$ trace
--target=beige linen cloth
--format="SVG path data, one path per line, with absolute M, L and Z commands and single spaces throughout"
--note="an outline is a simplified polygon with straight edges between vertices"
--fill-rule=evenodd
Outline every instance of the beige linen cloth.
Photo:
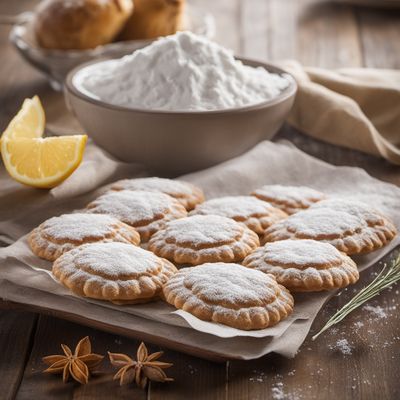
M 299 294 L 295 296 L 295 310 L 292 316 L 275 327 L 260 331 L 246 332 L 202 321 L 184 312 L 175 313 L 172 307 L 162 302 L 135 306 L 115 306 L 111 304 L 76 297 L 52 279 L 50 272 L 51 264 L 39 259 L 30 252 L 24 235 L 39 223 L 49 217 L 80 208 L 108 188 L 104 184 L 123 177 L 144 175 L 145 171 L 138 166 L 118 163 L 90 142 L 82 166 L 70 178 L 52 191 L 42 191 L 23 187 L 9 179 L 3 169 L 0 170 L 0 234 L 3 240 L 14 244 L 0 250 L 0 298 L 31 305 L 49 308 L 56 314 L 61 311 L 77 316 L 159 337 L 161 341 L 174 341 L 169 345 L 176 349 L 191 348 L 202 352 L 228 358 L 253 359 L 273 351 L 292 358 L 307 335 L 315 316 L 332 293 Z M 393 185 L 376 180 L 359 168 L 335 167 L 309 156 L 289 144 L 264 141 L 242 156 L 206 170 L 197 172 L 183 177 L 203 188 L 208 198 L 226 195 L 246 194 L 261 185 L 277 183 L 284 184 L 306 185 L 323 191 L 332 196 L 344 196 L 359 199 L 386 212 L 400 229 L 400 189 Z M 385 248 L 365 256 L 356 258 L 360 270 L 367 268 L 400 243 L 398 237 Z
M 311 67 L 303 67 L 295 61 L 286 61 L 279 65 L 295 77 L 298 84 L 298 91 L 292 111 L 288 122 L 300 131 L 313 137 L 333 144 L 359 150 L 373 155 L 382 157 L 395 164 L 400 164 L 400 71 L 379 69 L 367 69 L 357 68 L 349 69 L 329 70 Z

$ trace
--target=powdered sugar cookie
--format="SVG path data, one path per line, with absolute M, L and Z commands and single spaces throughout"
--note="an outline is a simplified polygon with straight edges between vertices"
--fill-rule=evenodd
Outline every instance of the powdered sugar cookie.
M 297 213 L 267 229 L 262 239 L 263 243 L 287 239 L 313 239 L 330 243 L 338 249 L 348 254 L 359 254 L 371 252 L 386 245 L 396 234 L 396 229 L 392 222 L 378 211 L 363 203 L 357 201 L 336 199 L 319 202 L 307 210 Z
M 309 187 L 299 186 L 266 185 L 250 193 L 254 196 L 262 200 L 270 203 L 274 206 L 284 211 L 288 214 L 292 214 L 302 210 L 306 209 L 316 202 L 323 200 L 326 196 L 322 193 Z
M 258 248 L 243 261 L 243 265 L 275 276 L 277 282 L 281 284 L 293 292 L 318 291 L 345 287 L 356 282 L 359 278 L 359 273 L 355 262 L 348 256 L 338 250 L 330 244 L 313 240 L 289 240 L 291 239 L 268 243 L 263 247 Z
M 138 190 L 160 192 L 167 194 L 175 198 L 189 211 L 193 209 L 198 204 L 202 203 L 204 200 L 204 195 L 201 189 L 190 183 L 181 181 L 155 177 L 149 178 L 126 179 L 116 182 L 111 186 L 111 190 Z
M 149 242 L 148 248 L 160 257 L 166 258 L 178 264 L 185 264 L 196 265 L 208 262 L 235 262 L 243 260 L 245 256 L 259 246 L 259 239 L 257 235 L 246 227 L 229 218 L 214 215 L 210 216 L 196 215 L 166 223 L 166 228 L 153 235 Z
M 132 245 L 113 242 L 115 243 L 96 243 L 84 245 L 67 252 L 56 260 L 53 265 L 52 272 L 55 278 L 77 295 L 97 299 L 111 301 L 118 304 L 141 303 L 153 300 L 159 296 L 163 284 L 177 271 L 173 264 L 156 256 L 152 253 Z
M 270 275 L 235 264 L 227 263 L 209 263 L 190 268 L 182 269 L 172 277 L 163 288 L 163 295 L 167 302 L 198 317 L 199 319 L 224 324 L 238 329 L 247 330 L 262 329 L 274 325 L 286 317 L 292 312 L 294 303 L 293 298 L 287 289 L 277 283 L 275 279 Z
M 186 217 L 187 212 L 183 205 L 173 198 L 165 194 L 157 192 L 135 191 L 126 190 L 122 191 L 109 192 L 101 196 L 89 204 L 87 207 L 88 212 L 93 213 L 99 213 L 111 215 L 117 218 L 123 222 L 135 228 L 139 232 L 142 242 L 147 242 L 153 233 L 163 228 L 168 221 L 179 218 Z
M 250 229 L 258 234 L 262 234 L 267 228 L 282 219 L 287 218 L 287 214 L 279 209 L 272 206 L 268 203 L 251 196 L 228 196 L 209 200 L 197 206 L 191 215 L 218 215 L 228 217 L 245 224 Z
M 32 231 L 28 237 L 28 241 L 33 253 L 42 258 L 53 261 L 66 252 L 76 247 L 86 243 L 99 242 L 121 242 L 136 245 L 140 244 L 140 237 L 137 231 L 133 228 L 110 216 L 98 214 L 94 214 L 75 213 L 73 214 L 66 214 L 48 219 Z

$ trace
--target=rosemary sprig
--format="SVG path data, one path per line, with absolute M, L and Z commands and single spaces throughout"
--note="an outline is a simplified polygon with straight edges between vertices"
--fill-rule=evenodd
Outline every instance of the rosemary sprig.
M 393 260 L 390 267 L 385 264 L 383 268 L 373 281 L 369 285 L 365 287 L 358 293 L 346 304 L 333 315 L 319 332 L 312 337 L 313 341 L 326 330 L 343 320 L 346 316 L 366 302 L 376 296 L 384 289 L 389 287 L 394 283 L 400 280 L 400 255 L 398 255 L 396 259 Z

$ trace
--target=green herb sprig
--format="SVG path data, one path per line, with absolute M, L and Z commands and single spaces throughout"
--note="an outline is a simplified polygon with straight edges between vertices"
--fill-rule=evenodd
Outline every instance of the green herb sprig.
M 333 315 L 319 332 L 312 337 L 313 341 L 326 330 L 343 320 L 346 316 L 372 298 L 379 294 L 382 290 L 387 288 L 396 282 L 400 280 L 400 254 L 391 263 L 390 268 L 385 264 L 383 268 L 373 281 L 369 285 L 365 287 L 358 293 L 346 304 Z

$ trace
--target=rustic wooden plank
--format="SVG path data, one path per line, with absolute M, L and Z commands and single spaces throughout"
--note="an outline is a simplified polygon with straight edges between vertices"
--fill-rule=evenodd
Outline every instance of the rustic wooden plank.
M 348 6 L 340 6 L 326 2 L 313 2 L 309 0 L 301 0 L 302 8 L 299 7 L 296 58 L 305 65 L 319 66 L 329 68 L 357 66 L 362 66 L 361 48 L 359 38 L 357 22 L 352 8 Z
M 229 377 L 228 399 L 308 399 L 352 399 L 374 400 L 378 398 L 395 399 L 400 395 L 400 371 L 398 367 L 400 342 L 400 326 L 397 317 L 399 285 L 395 285 L 391 290 L 384 291 L 379 297 L 368 303 L 368 307 L 356 310 L 344 321 L 313 342 L 310 334 L 294 359 L 286 359 L 277 355 L 272 355 L 250 362 L 230 362 Z M 365 272 L 356 285 L 341 292 L 340 296 L 335 296 L 321 312 L 313 326 L 311 334 L 319 329 L 330 316 L 368 282 L 372 280 L 376 273 L 382 266 L 378 265 Z
M 175 381 L 168 385 L 156 383 L 151 383 L 150 390 L 150 400 L 185 400 L 189 399 L 196 400 L 219 400 L 226 399 L 227 384 L 226 381 L 226 363 L 214 363 L 196 358 L 184 354 L 165 350 L 165 360 L 174 363 L 174 370 L 169 374 L 175 377 Z
M 364 66 L 374 68 L 400 68 L 400 41 L 399 37 L 400 25 L 400 10 L 380 10 L 365 8 L 357 8 L 356 11 L 358 17 L 361 35 L 361 41 L 363 48 L 363 54 Z
M 143 390 L 132 385 L 120 387 L 118 382 L 111 380 L 115 370 L 105 357 L 98 374 L 91 379 L 87 385 L 81 385 L 71 381 L 64 385 L 60 376 L 55 375 L 43 374 L 42 370 L 46 367 L 41 360 L 43 356 L 54 354 L 61 354 L 60 344 L 64 343 L 73 348 L 81 338 L 88 335 L 91 339 L 93 352 L 106 355 L 107 351 L 127 353 L 135 356 L 139 342 L 130 340 L 51 317 L 40 316 L 33 343 L 32 352 L 29 358 L 16 399 L 29 400 L 33 397 L 43 400 L 50 399 L 74 399 L 83 398 L 106 399 L 114 398 L 123 399 L 147 399 L 147 390 Z M 153 347 L 149 347 L 151 351 L 158 350 Z
M 35 314 L 25 312 L 23 313 L 16 313 L 9 311 L 0 311 L 0 377 L 0 397 L 3 399 L 12 399 L 17 391 L 24 372 L 25 364 L 30 352 L 31 346 L 31 341 L 37 318 Z

